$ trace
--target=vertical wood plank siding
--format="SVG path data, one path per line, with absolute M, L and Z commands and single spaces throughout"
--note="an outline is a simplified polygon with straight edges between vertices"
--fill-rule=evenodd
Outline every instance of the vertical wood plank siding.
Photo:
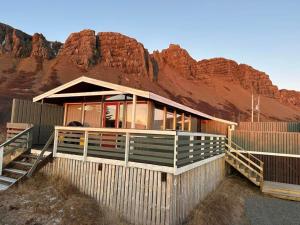
M 255 156 L 264 162 L 264 180 L 284 183 L 295 184 L 300 185 L 300 158 L 292 157 L 284 157 L 280 156 L 266 155 L 256 154 Z
M 180 224 L 185 220 L 192 209 L 212 191 L 216 188 L 219 183 L 225 176 L 225 161 L 223 157 L 207 163 L 185 173 L 175 176 L 172 174 L 145 169 L 119 166 L 106 164 L 99 165 L 99 163 L 90 162 L 86 162 L 78 160 L 62 158 L 55 158 L 53 162 L 46 165 L 41 171 L 51 176 L 56 175 L 71 182 L 75 186 L 82 192 L 96 199 L 100 205 L 108 207 L 118 212 L 122 215 L 130 222 L 134 224 L 152 224 L 173 225 Z
M 275 153 L 288 154 L 293 154 L 300 155 L 300 133 L 292 132 L 273 132 L 253 131 L 249 131 L 235 130 L 232 134 L 232 140 L 237 144 L 243 148 L 248 151 L 265 152 Z
M 63 121 L 63 107 L 61 106 L 49 104 L 43 104 L 21 99 L 14 99 L 13 102 L 11 117 L 11 123 L 29 123 L 34 125 L 33 136 L 33 144 L 45 144 L 50 135 L 51 130 L 53 130 L 53 125 L 62 125 Z
M 251 131 L 261 131 L 280 132 L 300 132 L 300 122 L 252 122 L 254 123 L 248 122 L 240 122 L 237 128 L 238 130 Z
M 201 128 L 201 132 L 204 133 L 208 133 L 215 134 L 226 135 L 227 137 L 228 131 L 228 124 L 222 123 L 217 121 L 209 120 L 201 120 L 201 124 L 200 122 Z

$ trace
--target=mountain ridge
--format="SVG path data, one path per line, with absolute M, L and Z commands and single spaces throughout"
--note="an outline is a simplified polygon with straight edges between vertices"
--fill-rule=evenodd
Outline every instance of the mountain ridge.
M 150 53 L 143 45 L 135 39 L 116 32 L 96 32 L 88 29 L 70 34 L 64 43 L 48 41 L 42 34 L 36 33 L 32 36 L 5 24 L 0 23 L 0 86 L 2 90 L 0 94 L 7 93 L 12 97 L 31 97 L 70 80 L 82 75 L 90 76 L 112 82 L 152 91 L 207 113 L 232 120 L 248 120 L 250 116 L 249 106 L 252 92 L 262 97 L 262 118 L 266 120 L 300 120 L 300 92 L 291 90 L 279 89 L 272 82 L 267 74 L 248 65 L 238 63 L 232 60 L 224 58 L 217 58 L 198 60 L 193 59 L 186 50 L 175 44 L 171 44 L 168 48 Z M 279 108 L 283 111 L 277 114 L 267 107 Z

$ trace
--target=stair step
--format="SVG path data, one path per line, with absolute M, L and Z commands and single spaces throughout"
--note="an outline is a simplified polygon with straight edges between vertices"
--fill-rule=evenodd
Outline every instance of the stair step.
M 36 159 L 39 157 L 37 155 L 31 154 L 22 154 L 21 156 L 24 158 L 29 158 Z
M 20 161 L 13 161 L 12 163 L 25 166 L 33 166 L 33 164 L 31 163 Z
M 11 168 L 6 168 L 2 170 L 6 172 L 13 173 L 23 175 L 24 175 L 28 172 L 27 171 Z
M 0 191 L 4 191 L 4 190 L 8 189 L 9 185 L 4 184 L 0 184 Z
M 16 179 L 4 176 L 0 176 L 0 181 L 2 181 L 10 183 L 14 183 L 18 180 Z

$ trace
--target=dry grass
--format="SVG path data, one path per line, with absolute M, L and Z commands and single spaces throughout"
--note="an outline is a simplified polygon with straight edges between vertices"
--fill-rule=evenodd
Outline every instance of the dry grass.
M 245 198 L 251 195 L 255 195 L 259 194 L 259 189 L 250 184 L 247 180 L 237 176 L 230 176 L 223 181 L 216 191 L 210 194 L 193 212 L 190 216 L 186 225 L 248 225 L 249 222 L 245 215 L 244 207 L 245 203 Z
M 67 225 L 71 224 L 96 225 L 106 225 L 113 224 L 120 225 L 127 224 L 121 217 L 105 208 L 100 208 L 96 201 L 78 192 L 78 190 L 68 183 L 57 177 L 47 177 L 39 173 L 38 175 L 18 186 L 8 190 L 0 194 L 0 224 L 22 225 L 55 224 L 63 224 Z

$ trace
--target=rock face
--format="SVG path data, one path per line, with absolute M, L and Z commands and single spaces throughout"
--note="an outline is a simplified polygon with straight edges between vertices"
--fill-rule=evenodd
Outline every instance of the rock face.
M 83 31 L 76 33 L 72 33 L 67 39 L 63 47 L 59 53 L 58 57 L 65 57 L 70 58 L 71 61 L 80 68 L 87 69 L 92 65 L 96 64 L 97 61 L 99 57 L 99 53 L 98 49 L 97 40 L 95 35 L 95 31 L 91 30 L 83 30 Z
M 289 105 L 294 105 L 298 107 L 300 107 L 300 92 L 291 90 L 289 90 L 283 89 L 279 91 L 280 93 L 280 98 L 281 102 L 291 104 Z
M 48 42 L 42 34 L 35 33 L 32 37 L 32 44 L 31 57 L 39 57 L 45 59 L 51 59 L 55 57 L 57 55 L 58 51 L 62 45 L 61 43 L 57 42 Z
M 101 58 L 101 63 L 105 66 L 114 68 L 119 69 L 125 73 L 138 75 L 139 76 L 147 76 L 153 79 L 156 77 L 155 65 L 152 58 L 142 44 L 138 42 L 134 39 L 126 36 L 119 33 L 109 32 L 102 32 L 97 34 L 98 35 Z
M 31 36 L 19 30 L 13 28 L 5 24 L 0 23 L 0 54 L 5 54 L 7 53 L 19 58 L 32 57 L 38 57 L 44 59 L 50 59 L 56 56 L 58 51 L 62 44 L 58 42 L 48 42 L 42 34 L 35 34 Z
M 2 54 L 7 53 L 11 53 L 16 57 L 27 57 L 30 55 L 31 49 L 31 36 L 21 31 L 15 29 L 7 25 L 0 23 L 0 53 Z

